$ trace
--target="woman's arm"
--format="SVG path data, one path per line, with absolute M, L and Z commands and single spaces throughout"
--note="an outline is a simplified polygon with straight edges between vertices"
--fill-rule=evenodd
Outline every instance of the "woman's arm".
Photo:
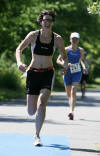
M 57 35 L 56 38 L 56 47 L 58 50 L 60 54 L 58 57 L 57 62 L 57 63 L 61 65 L 65 68 L 67 69 L 68 67 L 68 61 L 67 57 L 64 46 L 64 42 L 61 36 L 59 35 Z
M 83 73 L 86 74 L 87 74 L 87 69 L 86 69 L 84 61 L 85 61 L 84 50 L 83 48 L 79 49 L 81 50 L 81 65 L 83 69 Z
M 63 60 L 61 55 L 59 55 L 56 61 L 56 63 L 62 66 L 64 66 L 64 60 Z
M 34 37 L 34 32 L 30 32 L 25 38 L 19 45 L 16 50 L 16 59 L 19 70 L 22 70 L 20 71 L 25 72 L 26 69 L 26 65 L 22 63 L 21 58 L 22 52 L 32 41 Z

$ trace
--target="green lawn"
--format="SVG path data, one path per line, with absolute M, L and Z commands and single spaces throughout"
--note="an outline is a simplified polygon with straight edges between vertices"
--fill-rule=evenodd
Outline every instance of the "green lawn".
M 1 90 L 0 88 L 0 101 L 5 101 L 6 100 L 20 98 L 24 98 L 25 96 L 25 91 L 22 89 L 17 90 L 9 89 L 2 88 Z
M 19 90 L 8 89 L 2 88 L 4 89 L 0 89 L 0 101 L 12 99 L 21 98 L 25 98 L 26 94 L 25 96 L 25 89 L 17 89 Z M 100 88 L 100 78 L 96 78 L 98 79 L 95 79 L 95 83 L 91 84 L 87 84 L 87 89 Z M 61 91 L 65 91 L 65 89 L 63 85 L 61 85 L 63 86 L 58 88 L 54 87 L 53 91 L 57 91 L 57 92 Z M 79 91 L 80 89 L 80 85 L 78 89 Z
M 100 144 L 95 144 L 96 148 L 100 151 Z M 98 154 L 98 156 L 99 156 L 99 155 Z

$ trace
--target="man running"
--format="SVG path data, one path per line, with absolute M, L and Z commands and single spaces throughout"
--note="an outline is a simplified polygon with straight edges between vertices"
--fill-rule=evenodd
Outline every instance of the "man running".
M 85 97 L 86 85 L 87 82 L 89 78 L 90 67 L 91 63 L 90 62 L 87 58 L 87 53 L 85 50 L 84 54 L 85 58 L 84 56 L 84 61 L 87 71 L 87 73 L 84 73 L 84 70 L 82 70 L 82 77 L 80 82 L 81 86 L 81 90 L 82 96 L 80 97 L 84 98 Z

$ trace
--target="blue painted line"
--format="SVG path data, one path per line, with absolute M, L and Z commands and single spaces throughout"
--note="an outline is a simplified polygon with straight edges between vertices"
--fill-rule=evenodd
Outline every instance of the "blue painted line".
M 41 147 L 36 147 L 33 145 L 34 139 L 33 140 L 33 135 L 27 134 L 6 134 L 2 133 L 4 134 L 0 134 L 0 156 L 71 156 L 70 150 L 68 142 L 68 138 L 65 136 L 41 136 L 41 139 L 43 143 L 43 146 Z

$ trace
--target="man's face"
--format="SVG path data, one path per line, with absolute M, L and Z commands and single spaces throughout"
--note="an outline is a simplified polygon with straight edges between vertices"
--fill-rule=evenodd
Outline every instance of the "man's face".
M 52 16 L 46 15 L 42 17 L 44 18 L 43 19 L 41 23 L 41 24 L 43 28 L 50 29 L 53 25 L 53 23 Z
M 75 37 L 74 37 L 70 39 L 71 44 L 76 45 L 79 43 L 79 39 Z

